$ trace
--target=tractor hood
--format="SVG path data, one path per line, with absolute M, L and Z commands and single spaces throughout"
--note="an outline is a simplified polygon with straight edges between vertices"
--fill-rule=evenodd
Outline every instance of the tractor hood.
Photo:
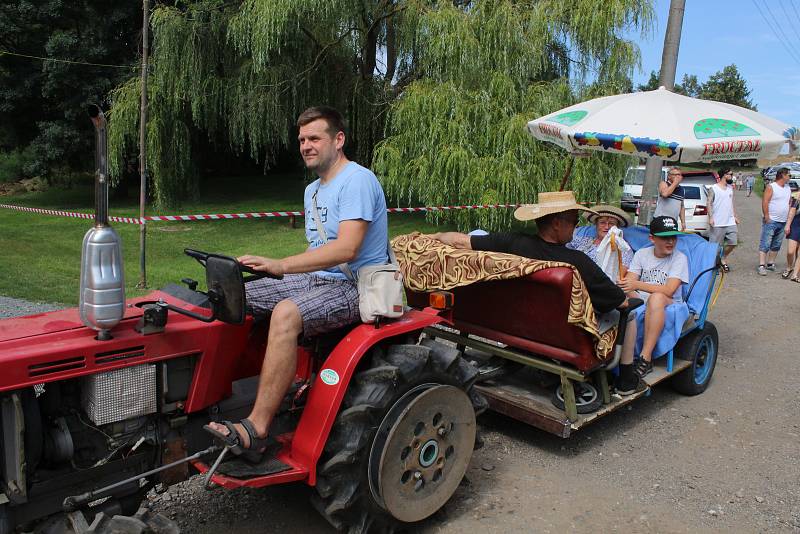
M 4 319 L 0 320 L 0 344 L 9 341 L 41 335 L 67 331 L 77 329 L 85 328 L 81 320 L 78 307 L 28 316 Z M 125 319 L 141 316 L 142 312 L 140 308 L 134 306 L 126 307 Z

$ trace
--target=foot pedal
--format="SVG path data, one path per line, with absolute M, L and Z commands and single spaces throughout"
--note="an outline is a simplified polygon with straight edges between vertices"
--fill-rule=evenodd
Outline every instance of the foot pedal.
M 268 452 L 265 453 L 260 461 L 256 463 L 251 463 L 239 458 L 235 458 L 223 463 L 218 468 L 216 472 L 232 477 L 240 479 L 246 479 L 264 476 L 290 470 L 291 466 L 284 463 Z

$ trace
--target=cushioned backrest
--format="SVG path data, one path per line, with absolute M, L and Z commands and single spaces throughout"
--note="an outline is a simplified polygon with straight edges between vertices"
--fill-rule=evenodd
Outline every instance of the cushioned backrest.
M 691 284 L 699 273 L 714 266 L 719 252 L 719 246 L 708 241 L 696 234 L 686 234 L 678 237 L 677 248 L 687 256 L 689 265 L 690 283 L 683 285 L 683 293 L 685 298 Z M 713 273 L 711 271 L 706 273 L 696 282 L 695 287 L 687 302 L 690 309 L 693 313 L 700 313 L 704 307 L 708 294 Z M 652 246 L 649 237 L 649 229 L 641 226 L 632 226 L 623 229 L 623 236 L 634 251 Z M 591 237 L 596 235 L 596 229 L 594 225 L 577 227 L 574 235 L 578 237 Z

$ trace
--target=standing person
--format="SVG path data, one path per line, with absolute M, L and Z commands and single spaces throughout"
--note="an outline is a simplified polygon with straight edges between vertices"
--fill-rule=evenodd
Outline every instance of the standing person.
M 775 271 L 776 267 L 774 262 L 783 240 L 785 231 L 785 224 L 787 220 L 790 206 L 791 192 L 790 188 L 787 184 L 790 176 L 788 168 L 783 167 L 778 170 L 774 181 L 765 188 L 762 203 L 763 220 L 759 248 L 759 265 L 757 271 L 759 275 L 766 276 L 767 271 Z
M 681 229 L 686 229 L 684 210 L 684 189 L 680 184 L 683 178 L 682 172 L 676 167 L 671 167 L 668 171 L 666 178 L 659 185 L 659 195 L 653 217 L 668 216 L 680 221 Z
M 787 241 L 787 267 L 782 274 L 782 278 L 796 282 L 800 282 L 798 275 L 800 271 L 800 261 L 798 261 L 798 245 L 800 241 L 800 217 L 796 216 L 800 206 L 800 202 L 797 198 L 791 197 L 791 204 L 785 228 L 785 234 Z
M 748 175 L 746 178 L 745 183 L 747 191 L 747 197 L 750 197 L 752 193 L 753 188 L 755 179 L 754 175 Z
M 360 321 L 357 285 L 340 268 L 346 263 L 352 273 L 366 265 L 388 263 L 388 240 L 386 206 L 384 193 L 375 175 L 368 169 L 348 160 L 343 151 L 346 137 L 344 121 L 338 110 L 325 106 L 308 108 L 297 119 L 300 152 L 305 165 L 319 177 L 306 187 L 304 196 L 305 230 L 309 245 L 306 251 L 280 260 L 246 254 L 237 260 L 258 271 L 285 277 L 281 280 L 263 278 L 246 284 L 247 305 L 256 316 L 270 313 L 268 339 L 255 403 L 249 415 L 236 424 L 229 421 L 208 423 L 204 428 L 217 439 L 229 446 L 234 454 L 258 457 L 263 453 L 269 442 L 267 437 L 270 425 L 295 375 L 297 342 L 300 335 L 312 336 Z M 319 213 L 320 223 L 328 239 L 318 231 L 314 213 Z
M 708 212 L 710 229 L 709 238 L 710 242 L 723 245 L 722 269 L 727 273 L 731 270 L 726 260 L 738 243 L 738 219 L 736 215 L 733 199 L 734 195 L 732 185 L 734 181 L 733 173 L 727 168 L 721 168 L 718 174 L 722 180 L 708 188 Z

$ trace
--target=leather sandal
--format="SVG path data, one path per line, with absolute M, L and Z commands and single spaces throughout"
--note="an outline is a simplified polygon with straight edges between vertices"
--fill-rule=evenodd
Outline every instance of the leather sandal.
M 791 273 L 790 269 L 786 268 L 781 274 L 781 276 L 783 279 L 787 279 L 790 277 Z
M 226 436 L 209 425 L 204 425 L 203 429 L 209 433 L 217 440 L 229 448 L 234 455 L 240 456 L 251 462 L 255 463 L 259 461 L 266 450 L 275 440 L 269 436 L 263 437 L 259 437 L 253 424 L 249 419 L 245 418 L 239 421 L 239 423 L 248 435 L 250 442 L 248 446 L 244 446 L 244 441 L 234 425 L 231 421 L 222 421 L 219 423 L 223 425 L 230 431 Z

